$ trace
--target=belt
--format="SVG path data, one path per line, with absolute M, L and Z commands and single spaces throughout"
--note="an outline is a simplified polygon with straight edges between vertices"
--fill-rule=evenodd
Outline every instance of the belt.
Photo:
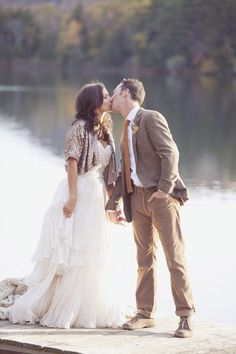
M 140 187 L 133 184 L 133 191 L 136 192 L 144 192 L 153 190 L 154 191 L 152 192 L 157 191 L 157 187 L 154 187 L 156 186 L 146 188 L 144 187 Z

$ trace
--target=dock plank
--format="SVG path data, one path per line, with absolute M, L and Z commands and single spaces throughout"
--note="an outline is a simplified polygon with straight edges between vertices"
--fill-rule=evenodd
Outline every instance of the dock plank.
M 25 354 L 38 353 L 42 354 L 46 353 L 61 354 L 167 354 L 236 354 L 236 327 L 225 326 L 217 324 L 211 322 L 197 321 L 195 325 L 195 332 L 193 338 L 181 339 L 172 336 L 177 325 L 177 318 L 173 317 L 165 317 L 158 320 L 156 327 L 134 331 L 126 331 L 119 329 L 81 329 L 73 328 L 68 330 L 48 328 L 37 325 L 23 325 L 13 324 L 8 321 L 0 321 L 0 354 L 24 353 Z

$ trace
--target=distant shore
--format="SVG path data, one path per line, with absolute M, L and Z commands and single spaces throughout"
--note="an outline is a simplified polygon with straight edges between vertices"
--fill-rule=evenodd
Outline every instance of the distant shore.
M 78 66 L 67 64 L 61 65 L 53 61 L 48 61 L 35 58 L 27 60 L 23 59 L 16 59 L 8 60 L 0 60 L 0 77 L 3 77 L 7 75 L 23 74 L 25 73 L 33 75 L 42 74 L 48 74 L 52 75 L 60 73 L 63 74 L 75 72 L 81 72 L 86 73 L 91 72 L 115 74 L 121 72 L 131 76 L 139 76 L 140 73 L 151 74 L 155 73 L 157 75 L 164 76 L 168 75 L 175 76 L 202 76 L 225 77 L 236 77 L 236 72 L 223 72 L 215 70 L 199 69 L 190 69 L 186 67 L 180 69 L 176 69 L 163 71 L 159 71 L 154 67 L 145 67 L 130 63 L 123 66 L 105 66 L 95 63 L 90 63 L 84 62 L 78 63 Z

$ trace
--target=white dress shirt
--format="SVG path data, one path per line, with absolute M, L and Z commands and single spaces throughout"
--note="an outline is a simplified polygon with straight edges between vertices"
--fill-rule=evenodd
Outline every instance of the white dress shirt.
M 128 141 L 129 151 L 131 170 L 131 178 L 133 181 L 134 185 L 138 186 L 139 187 L 143 187 L 143 186 L 137 175 L 136 170 L 136 165 L 134 153 L 133 149 L 132 138 L 133 133 L 131 127 L 134 120 L 138 111 L 140 108 L 139 106 L 135 106 L 129 113 L 126 119 L 130 121 L 130 123 L 128 127 Z

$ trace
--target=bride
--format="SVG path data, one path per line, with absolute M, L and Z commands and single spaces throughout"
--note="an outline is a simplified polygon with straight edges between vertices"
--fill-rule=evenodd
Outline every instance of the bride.
M 5 292 L 5 296 L 0 296 L 0 318 L 8 319 L 14 323 L 39 323 L 44 326 L 61 328 L 80 327 L 88 328 L 105 327 L 117 327 L 121 325 L 122 319 L 114 286 L 115 278 L 111 271 L 111 256 L 108 233 L 108 221 L 105 210 L 106 195 L 110 193 L 116 177 L 116 169 L 113 139 L 111 133 L 111 121 L 106 112 L 110 111 L 111 99 L 104 85 L 98 82 L 84 85 L 78 93 L 75 103 L 76 116 L 67 133 L 65 144 L 65 154 L 67 178 L 60 183 L 57 189 L 52 203 L 45 215 L 39 241 L 33 256 L 34 268 L 30 275 L 21 280 L 7 280 L 0 283 L 0 295 Z

